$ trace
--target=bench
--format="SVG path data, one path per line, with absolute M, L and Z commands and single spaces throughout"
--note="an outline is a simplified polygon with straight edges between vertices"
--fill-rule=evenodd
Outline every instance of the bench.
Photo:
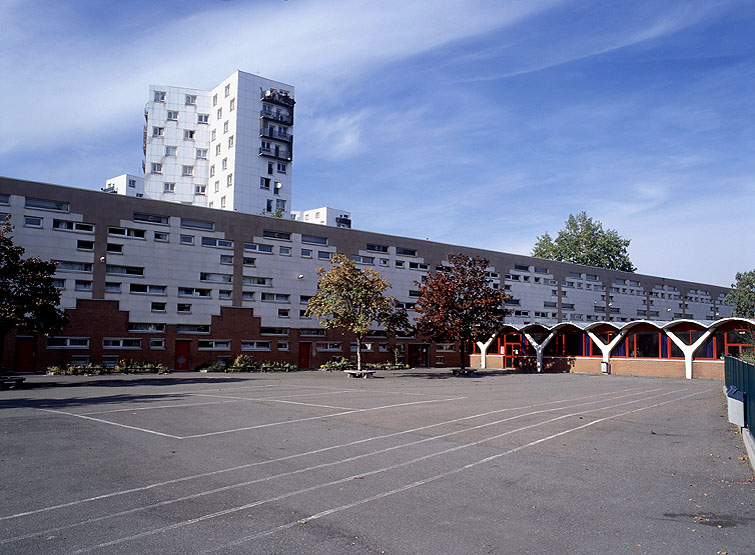
M 361 370 L 349 369 L 344 371 L 349 377 L 358 378 L 372 378 L 376 370 Z
M 476 370 L 471 368 L 467 368 L 465 369 L 453 369 L 452 372 L 454 376 L 461 375 L 472 375 L 475 371 Z
M 13 386 L 14 388 L 18 388 L 22 385 L 26 378 L 20 377 L 16 377 L 4 376 L 0 378 L 0 389 L 4 389 L 9 386 Z

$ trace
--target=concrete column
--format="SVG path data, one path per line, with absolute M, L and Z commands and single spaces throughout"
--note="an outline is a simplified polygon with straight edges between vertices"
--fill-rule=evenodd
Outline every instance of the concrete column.
M 536 352 L 537 368 L 537 372 L 542 372 L 543 368 L 543 356 L 544 350 L 550 341 L 557 333 L 557 331 L 553 331 L 545 338 L 541 344 L 538 344 L 534 339 L 531 334 L 527 332 L 523 332 L 529 343 L 534 347 Z
M 601 341 L 591 330 L 585 330 L 588 335 L 600 349 L 602 354 L 602 361 L 610 366 L 610 354 L 614 347 L 626 336 L 628 329 L 622 329 L 610 343 L 606 344 Z
M 694 352 L 709 338 L 713 331 L 714 330 L 709 329 L 704 332 L 702 336 L 691 345 L 687 345 L 670 330 L 663 330 L 666 334 L 683 353 L 685 360 L 685 375 L 686 379 L 693 379 L 692 365 Z
M 492 337 L 488 339 L 485 343 L 479 342 L 475 342 L 480 350 L 481 356 L 481 368 L 484 369 L 486 368 L 486 359 L 487 351 L 492 342 L 497 336 L 497 334 Z

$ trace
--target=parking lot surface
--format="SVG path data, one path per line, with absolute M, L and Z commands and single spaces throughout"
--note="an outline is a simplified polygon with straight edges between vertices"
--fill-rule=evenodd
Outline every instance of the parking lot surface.
M 740 435 L 727 421 L 725 399 L 719 382 L 561 374 L 519 374 L 494 371 L 453 378 L 449 370 L 378 372 L 373 380 L 349 379 L 340 373 L 306 372 L 287 374 L 175 374 L 159 376 L 30 376 L 25 387 L 0 392 L 0 553 L 405 553 L 616 553 L 721 554 L 755 553 L 755 487 Z

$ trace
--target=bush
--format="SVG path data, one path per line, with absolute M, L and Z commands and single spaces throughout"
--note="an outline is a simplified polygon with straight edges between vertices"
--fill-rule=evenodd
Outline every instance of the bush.
M 294 372 L 300 370 L 296 364 L 288 362 L 270 362 L 264 361 L 262 362 L 254 364 L 255 370 L 263 372 Z
M 155 373 L 159 374 L 168 373 L 168 369 L 165 365 L 152 363 L 138 363 L 133 361 L 121 360 L 115 366 L 109 367 L 99 363 L 90 363 L 85 365 L 49 366 L 46 373 L 53 375 L 98 375 L 116 373 Z
M 252 366 L 252 359 L 248 355 L 244 354 L 239 354 L 234 360 L 228 371 L 249 371 Z
M 206 365 L 202 365 L 197 368 L 197 370 L 205 372 L 225 372 L 228 370 L 224 364 L 217 362 L 210 364 Z
M 343 357 L 338 357 L 340 358 L 335 358 L 321 365 L 320 368 L 321 370 L 334 371 L 341 371 L 353 368 L 357 365 L 353 362 Z

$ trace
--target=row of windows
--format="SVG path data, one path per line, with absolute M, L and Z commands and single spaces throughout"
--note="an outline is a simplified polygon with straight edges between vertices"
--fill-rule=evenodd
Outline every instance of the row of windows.
M 618 358 L 642 358 L 683 359 L 684 355 L 677 345 L 661 331 L 651 330 L 641 330 L 628 332 L 626 337 L 614 347 L 611 356 Z M 725 355 L 735 356 L 755 347 L 747 338 L 746 329 L 719 330 L 708 338 L 694 353 L 693 359 L 718 359 Z M 549 342 L 544 351 L 545 356 L 577 356 L 602 357 L 602 352 L 586 333 L 575 331 L 565 331 L 560 333 Z M 522 333 L 509 333 L 497 338 L 489 348 L 488 353 L 513 354 L 523 356 L 536 356 L 535 350 Z M 699 330 L 684 330 L 672 332 L 686 344 L 690 345 L 700 338 L 704 332 Z M 618 332 L 612 331 L 594 333 L 606 345 L 615 338 Z M 545 340 L 545 332 L 530 332 L 535 340 L 539 342 Z M 479 354 L 479 348 L 474 344 L 474 352 Z M 510 344 L 513 348 L 507 349 Z

